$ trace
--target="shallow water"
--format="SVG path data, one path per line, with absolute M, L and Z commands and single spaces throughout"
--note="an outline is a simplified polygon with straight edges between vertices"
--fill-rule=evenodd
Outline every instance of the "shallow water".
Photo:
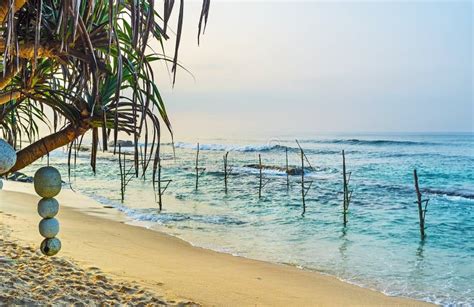
M 301 166 L 298 148 L 292 136 L 267 139 L 260 138 L 236 140 L 201 140 L 200 153 L 200 167 L 207 168 L 199 180 L 199 191 L 195 191 L 195 144 L 176 142 L 176 159 L 170 145 L 163 145 L 163 179 L 173 179 L 167 191 L 163 210 L 160 214 L 148 174 L 146 181 L 135 179 L 128 184 L 125 202 L 120 204 L 120 183 L 117 159 L 107 154 L 102 154 L 97 164 L 98 172 L 94 177 L 90 169 L 88 153 L 80 153 L 71 180 L 73 188 L 124 212 L 136 223 L 180 237 L 196 245 L 252 258 L 294 265 L 334 275 L 344 280 L 393 295 L 405 296 L 442 304 L 474 304 L 474 170 L 474 134 L 330 135 L 300 138 L 300 142 L 314 170 L 306 169 L 306 180 L 314 181 L 306 197 L 306 215 L 302 217 L 300 176 L 290 176 L 290 189 L 286 188 L 286 173 L 274 170 L 265 170 L 262 198 L 258 199 L 258 170 L 244 166 L 257 163 L 259 153 L 264 165 L 285 166 L 285 149 L 288 149 L 290 166 Z M 413 168 L 418 169 L 423 196 L 430 199 L 426 216 L 427 236 L 424 241 L 420 241 L 416 200 L 413 182 Z M 342 226 L 342 149 L 345 149 L 348 172 L 352 172 L 350 183 L 353 193 L 347 227 Z M 51 154 L 50 163 L 59 168 L 67 181 L 67 155 L 60 150 Z M 228 193 L 224 194 L 223 155 L 228 150 L 232 173 L 229 178 Z M 24 171 L 31 175 L 45 159 Z

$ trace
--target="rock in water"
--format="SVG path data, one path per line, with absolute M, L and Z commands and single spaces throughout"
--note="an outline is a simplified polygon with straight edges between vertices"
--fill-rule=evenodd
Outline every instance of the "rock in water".
M 53 198 L 42 198 L 38 203 L 38 205 L 37 210 L 39 215 L 43 218 L 52 218 L 58 213 L 59 209 L 59 204 L 57 200 Z
M 46 238 L 53 238 L 58 234 L 59 230 L 59 223 L 57 219 L 53 218 L 50 218 L 46 219 L 42 219 L 39 224 L 39 231 L 42 236 Z
M 43 254 L 47 256 L 52 256 L 56 254 L 60 251 L 61 247 L 61 242 L 59 239 L 55 238 L 48 238 L 44 240 L 43 240 L 40 246 L 40 249 Z
M 5 141 L 1 139 L 0 140 L 0 174 L 3 174 L 7 172 L 15 165 L 17 157 L 16 153 L 13 147 Z
M 62 185 L 61 176 L 58 170 L 53 167 L 48 166 L 40 168 L 35 174 L 34 177 L 34 187 L 37 194 L 44 198 L 50 198 L 54 197 L 59 194 Z
M 128 140 L 117 140 L 117 148 L 118 146 L 125 147 L 133 147 L 134 145 L 134 143 L 132 141 Z M 111 141 L 107 144 L 110 146 L 114 146 L 114 141 Z

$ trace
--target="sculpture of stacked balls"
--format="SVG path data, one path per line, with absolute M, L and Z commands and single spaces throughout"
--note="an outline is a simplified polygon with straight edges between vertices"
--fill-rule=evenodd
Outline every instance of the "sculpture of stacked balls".
M 59 203 L 54 197 L 60 193 L 62 183 L 59 171 L 53 167 L 47 166 L 39 169 L 34 176 L 34 187 L 37 194 L 43 198 L 38 203 L 38 214 L 43 218 L 39 224 L 39 233 L 45 238 L 40 245 L 41 252 L 45 255 L 52 256 L 58 253 L 61 248 L 61 241 L 55 237 L 59 232 L 59 222 L 55 217 L 59 210 Z

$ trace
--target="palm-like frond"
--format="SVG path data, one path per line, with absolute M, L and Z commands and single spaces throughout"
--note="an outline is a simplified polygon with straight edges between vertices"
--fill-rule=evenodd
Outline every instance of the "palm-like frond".
M 171 123 L 156 83 L 150 63 L 161 60 L 172 62 L 173 84 L 175 80 L 183 20 L 184 0 L 180 0 L 175 53 L 173 58 L 152 52 L 149 43 L 156 40 L 163 47 L 163 41 L 169 38 L 166 32 L 174 4 L 174 0 L 165 0 L 162 15 L 154 9 L 154 0 L 102 0 L 94 1 L 72 0 L 5 0 L 0 5 L 0 22 L 3 26 L 0 30 L 0 65 L 3 72 L 0 76 L 0 126 L 5 137 L 14 143 L 24 135 L 31 143 L 39 137 L 38 123 L 42 122 L 51 126 L 54 131 L 66 125 L 92 131 L 92 155 L 91 164 L 95 172 L 95 155 L 98 146 L 100 129 L 104 149 L 108 148 L 107 141 L 112 131 L 115 145 L 120 131 L 132 135 L 135 141 L 135 158 L 136 172 L 138 176 L 138 140 L 143 134 L 147 144 L 149 135 L 153 135 L 150 151 L 144 155 L 150 157 L 160 150 L 153 144 L 161 137 L 160 122 L 162 120 L 172 135 Z M 207 22 L 210 0 L 204 0 L 198 27 L 198 39 Z M 52 109 L 52 126 L 46 118 L 44 107 Z

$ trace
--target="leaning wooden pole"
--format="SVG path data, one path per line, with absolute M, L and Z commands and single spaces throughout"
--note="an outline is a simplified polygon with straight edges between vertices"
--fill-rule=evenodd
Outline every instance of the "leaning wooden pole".
M 158 192 L 158 196 L 159 210 L 162 211 L 162 196 L 161 179 L 161 158 L 162 157 L 158 156 L 158 179 L 157 184 Z
M 425 222 L 424 218 L 425 216 L 422 204 L 423 204 L 422 195 L 419 188 L 418 177 L 416 169 L 414 171 L 414 179 L 416 192 L 417 196 L 417 200 L 416 202 L 418 206 L 419 216 L 419 223 L 421 239 L 424 239 L 425 235 Z
M 286 146 L 285 150 L 286 149 L 286 176 L 287 192 L 289 189 L 289 171 L 288 154 L 288 149 Z
M 305 196 L 306 193 L 305 192 L 304 171 L 304 160 L 305 158 L 304 153 L 302 149 L 300 149 L 301 153 L 301 191 L 302 197 L 303 211 L 302 213 L 303 217 L 306 211 Z
M 121 201 L 123 204 L 124 198 L 124 189 L 125 187 L 124 182 L 125 184 L 124 175 L 124 171 L 126 170 L 122 170 L 122 162 L 121 149 L 121 145 L 119 145 L 119 154 L 118 152 L 119 158 L 119 165 L 120 171 L 121 189 Z
M 198 142 L 197 145 L 197 151 L 196 155 L 195 170 L 196 176 L 195 185 L 195 189 L 197 192 L 198 188 L 199 172 L 199 149 L 200 147 Z
M 262 190 L 263 179 L 262 168 L 261 156 L 259 153 L 259 198 L 261 198 Z
M 348 200 L 348 187 L 346 173 L 345 154 L 344 150 L 342 150 L 343 164 L 343 216 L 344 226 L 346 226 L 347 222 L 347 218 Z
M 143 154 L 143 148 L 144 147 L 140 146 L 140 161 L 142 169 L 142 173 L 143 181 L 146 181 L 145 174 L 146 167 L 145 165 L 145 161 L 146 157 Z M 145 154 L 146 156 L 146 151 Z
M 227 195 L 228 187 L 227 189 L 228 172 L 228 156 L 229 152 L 226 152 L 225 156 L 224 154 L 224 186 L 225 192 Z

